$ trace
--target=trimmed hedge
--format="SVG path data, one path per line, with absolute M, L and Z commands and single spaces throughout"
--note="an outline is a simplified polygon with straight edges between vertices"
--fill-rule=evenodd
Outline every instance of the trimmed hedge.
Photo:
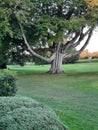
M 0 130 L 67 130 L 67 127 L 61 123 L 58 119 L 56 115 L 51 109 L 46 106 L 42 105 L 44 104 L 39 103 L 36 101 L 30 98 L 24 97 L 0 97 Z

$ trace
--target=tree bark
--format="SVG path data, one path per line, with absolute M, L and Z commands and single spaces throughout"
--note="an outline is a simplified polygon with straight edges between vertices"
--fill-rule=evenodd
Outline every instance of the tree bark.
M 60 39 L 57 44 L 57 48 L 54 49 L 56 49 L 55 56 L 54 60 L 51 62 L 51 67 L 49 73 L 55 74 L 64 73 L 63 69 L 62 68 L 62 63 L 64 56 L 65 55 L 61 53 L 61 47 L 60 49 L 62 42 L 62 40 Z
M 54 60 L 52 61 L 51 66 L 49 73 L 53 74 L 57 74 L 64 73 L 63 69 L 62 68 L 63 54 L 59 53 L 57 53 Z

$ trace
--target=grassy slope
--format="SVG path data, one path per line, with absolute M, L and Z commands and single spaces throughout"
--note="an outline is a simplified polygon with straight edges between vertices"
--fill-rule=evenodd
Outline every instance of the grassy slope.
M 19 72 L 19 75 L 17 83 L 18 87 L 18 94 L 28 96 L 36 99 L 46 104 L 55 110 L 58 115 L 63 122 L 69 126 L 70 130 L 98 130 L 98 63 L 83 63 L 85 64 L 81 64 L 65 65 L 63 66 L 66 73 L 61 75 L 53 75 L 45 74 L 44 72 L 48 70 L 50 66 L 33 66 L 35 67 L 28 66 L 22 67 L 24 68 L 18 67 L 14 67 L 10 66 L 8 67 Z

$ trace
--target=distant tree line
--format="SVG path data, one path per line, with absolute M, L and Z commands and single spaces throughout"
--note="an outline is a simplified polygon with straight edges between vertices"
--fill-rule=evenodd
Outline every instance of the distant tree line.
M 94 52 L 90 52 L 87 50 L 85 50 L 82 52 L 81 53 L 79 56 L 80 59 L 91 59 L 98 58 L 98 51 Z

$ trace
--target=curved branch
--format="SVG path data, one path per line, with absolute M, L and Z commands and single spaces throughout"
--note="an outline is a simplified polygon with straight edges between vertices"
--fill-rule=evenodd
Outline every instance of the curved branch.
M 91 34 L 92 30 L 93 32 L 93 27 L 89 28 L 84 34 L 83 31 L 83 27 L 82 30 L 81 29 L 80 33 L 76 34 L 76 36 L 70 41 L 69 42 L 67 46 L 65 47 L 65 51 L 69 49 L 74 48 L 79 45 L 82 40 L 88 35 Z M 75 41 L 76 41 L 76 42 L 75 43 Z
M 68 41 L 68 42 L 64 47 L 64 48 L 65 53 L 67 49 L 68 50 L 73 44 L 77 39 L 79 37 L 80 33 L 81 32 L 77 32 L 74 38 L 70 41 Z
M 78 41 L 73 44 L 72 44 L 72 47 L 74 47 L 74 48 L 79 45 L 82 40 L 88 35 L 89 35 L 92 30 L 92 28 L 88 29 L 84 34 L 83 32 L 81 33 L 79 38 Z M 89 34 L 88 33 L 89 33 Z
M 19 25 L 21 30 L 22 36 L 24 40 L 24 42 L 31 54 L 38 58 L 40 58 L 40 59 L 45 61 L 49 63 L 52 62 L 52 61 L 55 57 L 55 53 L 49 58 L 44 57 L 38 54 L 33 50 L 32 49 L 29 44 L 24 33 L 23 28 L 20 22 Z
M 92 35 L 93 29 L 92 29 L 89 34 L 87 39 L 85 43 L 80 49 L 78 52 L 79 55 L 84 49 L 85 49 L 88 44 L 90 40 Z
M 89 42 L 92 35 L 93 29 L 91 29 L 87 39 L 85 43 L 80 49 L 81 50 L 74 52 L 76 53 L 67 54 L 67 52 L 64 56 L 64 58 L 70 58 L 70 57 L 78 55 L 85 49 Z

